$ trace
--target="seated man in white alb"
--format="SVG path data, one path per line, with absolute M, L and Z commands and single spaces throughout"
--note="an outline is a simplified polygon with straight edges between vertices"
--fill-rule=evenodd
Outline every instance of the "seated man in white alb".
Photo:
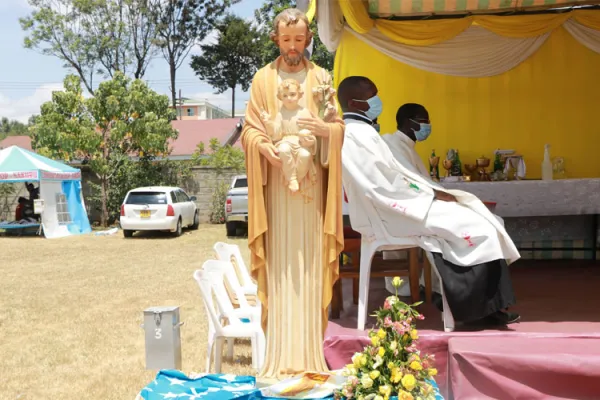
M 389 147 L 373 127 L 372 120 L 380 114 L 369 112 L 372 104 L 381 108 L 375 84 L 367 78 L 355 76 L 343 80 L 338 87 L 338 100 L 344 112 L 345 136 L 342 152 L 342 176 L 344 188 L 348 198 L 349 214 L 353 229 L 366 238 L 385 240 L 390 237 L 411 238 L 419 246 L 431 254 L 434 266 L 440 275 L 446 298 L 455 321 L 468 322 L 487 320 L 493 323 L 509 324 L 520 320 L 518 314 L 506 310 L 516 302 L 512 286 L 508 264 L 520 258 L 518 251 L 502 225 L 480 200 L 469 193 L 457 190 L 448 190 L 399 163 L 395 158 Z
M 403 104 L 397 111 L 396 116 L 396 121 L 397 131 L 392 134 L 388 134 L 381 136 L 388 145 L 395 158 L 399 163 L 412 172 L 420 175 L 435 185 L 436 183 L 431 180 L 430 173 L 415 149 L 416 142 L 423 142 L 431 135 L 431 124 L 428 112 L 423 105 L 412 103 Z M 403 281 L 403 285 L 399 288 L 399 295 L 404 296 L 411 296 L 409 277 Z M 401 258 L 403 252 L 390 252 L 385 253 L 385 259 Z M 434 293 L 439 293 L 439 281 L 435 274 L 432 276 Z M 390 278 L 386 278 L 386 289 L 392 293 L 396 293 Z M 422 273 L 420 281 L 421 286 L 424 286 L 424 279 Z M 495 217 L 503 224 L 502 219 L 497 216 Z

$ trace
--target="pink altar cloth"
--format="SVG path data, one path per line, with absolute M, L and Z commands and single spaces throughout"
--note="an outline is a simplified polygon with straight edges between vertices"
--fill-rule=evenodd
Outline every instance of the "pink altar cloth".
M 563 376 L 559 381 L 570 385 L 572 372 L 579 366 L 584 369 L 576 373 L 593 376 L 597 382 L 594 390 L 586 380 L 586 387 L 581 390 L 593 391 L 597 394 L 592 397 L 564 397 L 572 399 L 600 399 L 600 323 L 572 322 L 553 323 L 543 322 L 527 322 L 515 325 L 515 330 L 500 330 L 468 331 L 447 333 L 439 331 L 419 330 L 419 346 L 422 352 L 434 355 L 438 372 L 436 381 L 444 398 L 468 399 L 525 399 L 558 398 L 547 395 L 540 397 L 545 392 L 539 392 L 537 397 L 531 397 L 532 389 L 522 396 L 517 390 L 508 397 L 464 397 L 456 395 L 455 390 L 460 388 L 461 383 L 455 383 L 455 374 L 460 371 L 447 366 L 452 360 L 453 354 L 450 349 L 452 339 L 468 348 L 469 343 L 476 343 L 485 348 L 485 344 L 501 346 L 505 343 L 520 343 L 514 352 L 506 352 L 505 357 L 496 359 L 494 350 L 487 358 L 486 368 L 498 371 L 508 365 L 514 366 L 516 372 L 510 375 L 502 385 L 510 387 L 512 379 L 517 379 L 517 374 L 525 374 L 528 357 L 526 353 L 519 355 L 519 348 L 531 348 L 532 355 L 537 350 L 539 357 L 544 356 L 553 361 L 534 365 L 539 377 L 550 376 L 550 377 Z M 363 350 L 369 343 L 367 332 L 343 327 L 330 320 L 326 333 L 324 343 L 324 353 L 330 369 L 339 369 L 351 362 L 352 355 Z M 590 350 L 588 364 L 582 363 L 572 366 L 570 360 L 583 360 L 586 356 L 584 343 Z M 539 343 L 546 343 L 545 352 L 535 345 Z M 479 369 L 479 364 L 471 365 L 470 371 Z M 471 380 L 471 375 L 463 374 L 461 379 Z M 588 371 L 586 365 L 594 367 L 594 372 Z M 571 340 L 575 344 L 571 353 Z M 499 373 L 497 379 L 503 378 Z
M 499 399 L 521 399 L 526 400 L 549 399 L 600 399 L 600 339 L 552 338 L 537 338 L 507 337 L 500 340 L 491 340 L 485 337 L 471 338 L 454 337 L 449 340 L 449 365 L 452 393 L 455 399 L 468 400 Z

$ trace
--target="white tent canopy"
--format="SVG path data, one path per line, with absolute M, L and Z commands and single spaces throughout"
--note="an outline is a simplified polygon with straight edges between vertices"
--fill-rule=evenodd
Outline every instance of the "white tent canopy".
M 45 203 L 41 215 L 44 234 L 48 239 L 92 232 L 90 226 L 81 190 L 81 171 L 77 169 L 16 146 L 12 146 L 5 149 L 0 150 L 0 183 L 39 182 L 40 198 Z

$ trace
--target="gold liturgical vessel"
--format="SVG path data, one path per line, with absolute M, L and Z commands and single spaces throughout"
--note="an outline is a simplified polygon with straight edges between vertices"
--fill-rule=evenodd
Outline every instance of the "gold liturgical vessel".
M 482 156 L 483 157 L 476 159 L 476 164 L 479 169 L 480 180 L 483 181 L 490 181 L 491 179 L 486 169 L 490 164 L 490 159 Z

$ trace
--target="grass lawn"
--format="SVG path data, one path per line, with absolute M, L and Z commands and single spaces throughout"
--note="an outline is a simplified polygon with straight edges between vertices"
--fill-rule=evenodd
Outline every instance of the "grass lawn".
M 155 377 L 156 371 L 145 371 L 144 331 L 140 326 L 143 319 L 143 310 L 151 306 L 180 305 L 183 372 L 204 372 L 208 322 L 198 287 L 192 276 L 205 260 L 214 258 L 212 247 L 217 240 L 238 244 L 248 265 L 247 239 L 226 239 L 223 225 L 202 225 L 198 231 L 185 231 L 180 238 L 171 238 L 162 234 L 124 239 L 121 233 L 111 236 L 85 236 L 51 240 L 40 238 L 0 238 L 0 399 L 120 399 L 134 399 L 138 391 Z M 252 374 L 250 359 L 251 350 L 249 344 L 235 344 L 234 361 L 223 361 L 223 373 Z

